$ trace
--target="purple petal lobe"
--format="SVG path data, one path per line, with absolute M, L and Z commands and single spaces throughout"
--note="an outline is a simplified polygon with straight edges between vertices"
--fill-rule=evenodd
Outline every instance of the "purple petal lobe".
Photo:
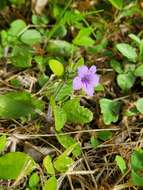
M 74 90 L 78 90 L 82 88 L 82 84 L 81 79 L 80 77 L 75 77 L 73 81 L 73 88 Z
M 92 75 L 94 74 L 90 75 L 90 85 L 94 87 L 98 85 L 99 83 L 99 76 L 96 74 Z
M 83 88 L 87 95 L 89 96 L 93 96 L 94 92 L 94 87 L 88 84 L 83 84 Z
M 78 68 L 78 74 L 81 79 L 82 76 L 83 78 L 85 74 L 86 75 L 88 72 L 88 67 L 86 66 L 82 66 Z
M 90 67 L 89 71 L 94 74 L 96 71 L 96 65 L 95 67 L 94 65 Z

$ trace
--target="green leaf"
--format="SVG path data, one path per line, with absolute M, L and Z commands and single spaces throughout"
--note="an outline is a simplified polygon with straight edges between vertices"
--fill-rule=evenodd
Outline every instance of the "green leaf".
M 118 9 L 122 9 L 123 5 L 123 0 L 108 0 L 114 7 Z
M 77 35 L 73 41 L 73 44 L 77 45 L 82 46 L 88 47 L 93 45 L 95 42 L 91 37 L 89 37 L 92 31 L 92 29 L 90 28 L 82 28 Z
M 121 104 L 119 101 L 114 101 L 109 99 L 103 98 L 101 99 L 100 100 L 100 104 L 101 112 L 103 115 L 103 119 L 105 124 L 108 125 L 112 123 L 112 122 L 116 122 L 118 120 Z
M 98 138 L 103 141 L 109 140 L 112 136 L 112 132 L 110 131 L 102 131 L 98 133 Z
M 73 159 L 68 156 L 74 149 L 77 145 L 77 143 L 76 143 L 72 145 L 64 152 L 54 161 L 54 167 L 55 167 L 57 171 L 62 172 L 66 172 L 69 167 L 74 163 Z
M 29 187 L 32 188 L 37 187 L 39 182 L 39 177 L 37 173 L 36 172 L 32 174 L 29 179 Z
M 60 131 L 64 126 L 67 120 L 67 116 L 66 113 L 63 108 L 58 107 L 60 106 L 55 106 L 54 109 L 54 113 L 55 123 L 55 127 L 57 131 Z
M 71 123 L 81 124 L 90 123 L 88 122 L 92 121 L 93 117 L 93 113 L 88 109 L 83 107 L 84 106 L 80 106 L 79 101 L 75 99 L 71 99 L 73 100 L 70 100 L 66 102 L 65 103 L 63 106 L 63 108 L 65 111 L 67 115 L 67 121 Z
M 67 34 L 67 30 L 65 26 L 66 25 L 61 25 L 63 24 L 59 25 L 53 35 L 53 38 L 62 38 L 66 36 Z
M 1 137 L 0 135 L 0 152 L 4 151 L 6 144 L 7 140 L 6 135 L 2 135 Z
M 137 109 L 140 113 L 143 113 L 143 98 L 140 98 L 140 100 L 139 98 L 135 104 Z
M 120 43 L 116 45 L 116 48 L 126 57 L 130 60 L 134 62 L 136 61 L 137 57 L 136 49 L 129 45 L 129 44 L 124 43 Z
M 70 81 L 65 81 L 67 82 L 63 84 L 58 91 L 58 93 L 56 95 L 55 100 L 58 101 L 64 101 L 64 100 L 69 98 L 69 97 L 72 93 L 72 81 L 68 80 Z
M 54 166 L 53 168 L 52 160 L 51 156 L 48 155 L 44 158 L 43 163 L 43 164 L 46 169 L 48 174 L 54 175 L 55 173 Z
M 131 168 L 136 171 L 141 170 L 143 170 L 143 150 L 141 149 L 136 149 L 138 150 L 134 150 L 131 156 Z
M 19 177 L 21 175 L 23 177 L 29 174 L 35 167 L 36 166 L 34 160 L 29 156 L 24 153 L 20 152 L 12 152 L 5 154 L 6 155 L 0 157 L 0 179 L 8 180 L 9 179 L 15 179 Z
M 100 84 L 96 86 L 95 89 L 96 92 L 104 92 L 104 90 L 105 90 L 103 85 L 101 84 Z
M 143 40 L 141 40 L 139 48 L 140 52 L 139 53 L 139 58 L 140 62 L 143 62 Z
M 10 30 L 9 28 L 8 34 L 12 35 L 13 36 L 18 36 L 20 33 L 21 32 L 26 28 L 26 24 L 23 20 L 19 19 L 18 19 L 14 21 L 10 24 Z
M 75 139 L 68 135 L 63 135 L 65 134 L 61 135 L 57 135 L 59 134 L 56 135 L 59 142 L 63 147 L 67 149 L 72 145 L 76 143 L 77 143 Z M 81 153 L 81 149 L 78 143 L 77 145 L 73 150 L 72 152 L 74 156 L 79 156 Z
M 139 114 L 139 112 L 136 107 L 134 107 L 128 110 L 123 114 L 126 116 L 134 116 L 138 114 Z
M 134 150 L 131 156 L 131 167 L 132 171 L 131 176 L 133 184 L 139 186 L 143 186 L 143 179 L 141 175 L 141 174 L 143 171 L 143 150 L 141 149 L 137 149 L 135 150 Z
M 50 69 L 52 70 L 54 74 L 58 76 L 62 76 L 64 72 L 64 67 L 62 63 L 55 59 L 50 59 L 49 62 Z
M 44 72 L 45 70 L 45 66 L 46 66 L 44 62 L 44 57 L 42 56 L 35 56 L 34 59 L 37 64 L 37 66 L 41 72 Z
M 132 34 L 127 35 L 138 45 L 140 45 L 141 41 L 139 37 L 137 35 L 130 33 Z
M 52 53 L 50 54 L 58 56 L 70 57 L 72 54 L 73 53 L 75 52 L 75 47 L 70 43 L 66 41 L 60 40 L 50 40 L 48 44 L 47 49 L 48 53 Z
M 132 72 L 127 72 L 129 73 L 119 74 L 117 77 L 117 82 L 119 86 L 122 90 L 126 92 L 127 91 L 132 88 L 135 82 L 135 77 Z
M 17 5 L 21 5 L 25 3 L 25 0 L 9 0 L 11 3 Z
M 17 46 L 13 47 L 13 49 L 11 55 L 11 59 L 10 57 L 12 64 L 13 65 L 16 67 L 21 68 L 26 68 L 31 67 L 32 55 L 28 49 L 24 47 L 20 47 Z
M 132 181 L 135 186 L 143 186 L 143 178 L 139 175 L 133 170 L 131 172 L 131 177 Z
M 93 148 L 97 148 L 98 146 L 99 144 L 100 146 L 100 142 L 96 137 L 92 136 L 90 140 L 91 144 Z
M 2 47 L 3 46 L 7 46 L 8 44 L 8 32 L 4 31 L 6 30 L 1 30 L 0 32 L 1 42 Z
M 42 38 L 41 34 L 36 30 L 32 29 L 29 29 L 27 30 L 22 34 L 20 38 L 22 42 L 23 42 L 28 45 L 32 45 L 31 46 L 35 44 L 37 44 L 41 42 Z
M 1 95 L 0 96 L 0 118 L 15 119 L 17 119 L 21 117 L 25 117 L 29 115 L 29 114 L 33 114 L 36 109 L 42 109 L 43 107 L 43 106 L 42 102 L 34 98 L 32 98 L 30 94 L 26 92 L 11 92 Z
M 125 173 L 127 166 L 126 168 L 126 164 L 124 160 L 120 155 L 116 155 L 115 160 L 116 161 L 118 166 L 120 169 L 123 175 Z
M 123 68 L 121 64 L 117 61 L 115 60 L 111 60 L 110 64 L 113 69 L 118 73 L 123 73 Z
M 43 190 L 57 190 L 57 180 L 55 176 L 53 176 L 47 180 L 44 185 Z
M 143 77 L 143 64 L 140 65 L 136 68 L 134 72 L 135 76 L 142 77 Z

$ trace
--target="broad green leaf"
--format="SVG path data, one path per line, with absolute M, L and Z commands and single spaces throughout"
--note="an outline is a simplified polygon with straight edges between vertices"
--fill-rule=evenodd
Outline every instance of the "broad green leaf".
M 27 30 L 22 34 L 20 38 L 22 42 L 23 42 L 28 45 L 31 45 L 32 47 L 32 45 L 40 43 L 42 39 L 42 37 L 40 33 L 41 32 L 36 31 L 38 30 L 33 29 L 29 29 Z
M 130 35 L 129 33 L 129 37 L 138 45 L 140 45 L 141 41 L 139 37 L 136 35 L 131 33 Z
M 139 170 L 143 170 L 143 150 L 141 149 L 137 149 L 139 150 L 134 150 L 131 156 L 131 168 L 135 170 L 135 171 Z
M 121 64 L 120 62 L 119 64 L 119 62 L 115 60 L 111 60 L 110 64 L 113 69 L 118 73 L 123 73 L 123 68 Z
M 6 46 L 8 43 L 8 32 L 4 30 L 1 30 L 0 34 L 1 40 L 1 44 L 2 46 Z
M 122 173 L 123 174 L 124 174 L 127 167 L 126 168 L 126 164 L 124 160 L 120 155 L 116 155 L 115 160 L 116 161 L 118 166 L 120 169 Z
M 103 115 L 103 120 L 106 125 L 108 125 L 112 123 L 112 122 L 116 122 L 118 120 L 121 104 L 119 101 L 114 101 L 109 99 L 103 98 L 101 99 L 100 100 L 100 104 L 101 112 Z
M 14 46 L 11 54 L 11 59 L 10 57 L 12 64 L 13 65 L 16 67 L 21 68 L 26 68 L 31 67 L 32 55 L 30 52 L 30 50 L 24 47 L 20 47 L 16 46 L 15 47 Z
M 53 168 L 52 160 L 51 156 L 47 155 L 43 160 L 43 164 L 46 169 L 48 174 L 50 174 L 54 175 L 55 173 L 54 166 Z
M 67 169 L 74 163 L 73 159 L 68 156 L 75 148 L 77 145 L 77 143 L 76 143 L 72 145 L 68 148 L 68 149 L 59 156 L 58 157 L 54 162 L 54 167 L 55 167 L 57 171 L 62 172 L 66 172 Z
M 123 0 L 108 0 L 114 7 L 118 9 L 122 9 L 123 5 Z
M 55 106 L 54 109 L 54 113 L 55 123 L 55 127 L 57 131 L 60 131 L 64 126 L 67 120 L 67 116 L 66 113 L 63 108 L 59 107 L 60 106 Z
M 32 16 L 32 23 L 35 25 L 39 25 L 46 24 L 44 25 L 48 24 L 49 20 L 48 15 L 42 14 L 44 15 L 40 15 L 34 14 Z
M 42 109 L 43 107 L 43 103 L 35 98 L 32 98 L 30 94 L 26 92 L 11 92 L 1 95 L 0 96 L 0 118 L 15 119 L 17 119 L 21 117 L 26 117 L 30 114 L 33 114 L 36 109 Z
M 140 98 L 140 100 L 139 98 L 135 104 L 137 109 L 140 113 L 143 113 L 143 98 Z
M 50 59 L 48 65 L 49 63 L 50 68 L 54 74 L 58 76 L 62 76 L 64 72 L 64 67 L 62 63 L 55 59 Z
M 4 151 L 6 144 L 7 140 L 6 135 L 2 135 L 1 137 L 0 135 L 0 154 L 3 150 Z
M 12 35 L 13 36 L 18 36 L 20 33 L 21 32 L 26 28 L 26 24 L 23 20 L 19 19 L 18 19 L 14 21 L 10 24 L 10 30 L 9 28 L 8 34 Z
M 37 187 L 40 180 L 38 174 L 36 172 L 32 174 L 29 179 L 29 186 L 30 188 L 34 188 Z
M 77 35 L 73 41 L 73 44 L 81 46 L 85 46 L 86 47 L 91 46 L 96 42 L 90 37 L 89 37 L 92 31 L 92 29 L 90 28 L 82 28 Z
M 12 152 L 5 154 L 6 155 L 0 157 L 0 179 L 8 180 L 11 179 L 15 179 L 22 175 L 23 177 L 29 174 L 36 166 L 34 161 L 31 157 L 24 153 L 20 152 Z
M 65 103 L 63 106 L 63 108 L 65 111 L 67 115 L 67 121 L 73 123 L 79 124 L 90 123 L 88 122 L 92 121 L 93 117 L 93 113 L 88 109 L 83 107 L 84 106 L 80 106 L 80 104 L 78 100 L 74 99 L 73 99 L 71 100 L 70 100 L 66 102 Z
M 43 190 L 57 190 L 57 180 L 55 176 L 53 176 L 47 180 L 44 185 Z
M 136 186 L 143 186 L 143 178 L 139 175 L 133 170 L 131 171 L 131 175 L 132 183 Z
M 122 90 L 126 92 L 127 91 L 132 88 L 135 82 L 135 77 L 133 73 L 131 72 L 127 72 L 129 73 L 119 74 L 117 77 L 117 82 L 119 86 Z
M 67 34 L 67 30 L 65 26 L 66 25 L 60 24 L 62 25 L 59 25 L 53 35 L 53 38 L 62 38 L 66 36 Z
M 98 133 L 98 138 L 103 141 L 109 140 L 112 136 L 112 132 L 110 131 L 102 131 Z
M 63 147 L 67 149 L 68 148 L 72 145 L 76 143 L 77 143 L 75 139 L 68 135 L 63 135 L 65 134 L 61 135 L 57 135 L 59 134 L 56 135 L 59 142 Z M 81 149 L 78 143 L 77 145 L 73 150 L 72 152 L 74 156 L 79 156 L 81 153 Z
M 54 167 L 55 167 L 57 171 L 62 172 L 66 172 L 67 169 L 74 163 L 73 159 L 65 155 L 61 155 L 61 157 L 60 155 L 54 163 Z
M 141 174 L 143 171 L 143 150 L 141 149 L 137 149 L 135 150 L 134 150 L 131 156 L 131 167 L 132 171 L 131 176 L 133 184 L 139 186 L 143 186 L 143 179 L 141 175 Z
M 143 64 L 140 65 L 136 68 L 134 72 L 135 76 L 142 77 L 143 77 Z
M 70 43 L 66 41 L 62 40 L 50 40 L 48 44 L 47 49 L 48 53 L 52 53 L 50 54 L 54 55 L 62 56 L 66 57 L 70 57 L 72 54 L 73 53 L 75 52 L 75 47 Z
M 129 45 L 129 44 L 124 43 L 120 43 L 116 45 L 116 48 L 126 57 L 130 60 L 134 62 L 136 61 L 137 57 L 136 49 Z

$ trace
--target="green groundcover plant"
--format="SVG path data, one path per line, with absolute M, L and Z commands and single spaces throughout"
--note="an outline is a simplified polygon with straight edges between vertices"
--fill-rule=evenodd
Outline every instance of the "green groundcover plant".
M 5 189 L 19 189 L 34 190 L 42 188 L 44 190 L 57 190 L 61 188 L 64 180 L 68 178 L 71 187 L 77 184 L 76 179 L 72 185 L 72 175 L 88 175 L 91 177 L 87 181 L 91 185 L 90 189 L 101 189 L 105 188 L 105 184 L 110 181 L 109 189 L 123 181 L 123 187 L 128 188 L 135 187 L 139 188 L 143 186 L 143 154 L 141 138 L 142 138 L 142 132 L 138 126 L 142 125 L 143 101 L 142 95 L 143 77 L 143 48 L 142 31 L 136 32 L 137 27 L 133 18 L 136 17 L 140 20 L 143 15 L 142 10 L 142 3 L 137 1 L 110 0 L 108 1 L 94 2 L 86 1 L 80 2 L 68 0 L 69 1 L 47 1 L 43 6 L 42 1 L 9 0 L 0 2 L 0 27 L 0 40 L 0 92 L 0 184 L 0 188 Z M 114 166 L 116 170 L 117 178 L 111 175 Z M 26 145 L 27 141 L 31 144 L 27 152 Z M 11 15 L 10 10 L 16 11 L 14 15 L 10 18 Z M 129 154 L 123 153 L 127 147 L 129 150 Z M 114 146 L 120 147 L 120 142 L 124 151 L 120 148 L 114 148 Z M 101 170 L 102 165 L 106 168 L 103 173 Z M 10 16 L 5 16 L 8 10 Z M 91 149 L 91 151 L 83 152 L 87 149 Z M 106 174 L 106 181 L 102 181 Z M 69 189 L 69 185 L 62 189 Z M 134 125 L 138 127 L 131 128 L 130 126 Z M 93 161 L 90 167 L 90 160 Z M 3 22 L 1 16 L 5 18 Z M 81 167 L 85 169 L 80 171 Z

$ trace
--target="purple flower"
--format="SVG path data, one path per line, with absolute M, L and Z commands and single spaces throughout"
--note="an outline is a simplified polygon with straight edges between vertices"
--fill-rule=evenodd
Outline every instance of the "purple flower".
M 92 66 L 89 68 L 86 66 L 82 66 L 78 68 L 78 76 L 75 77 L 73 81 L 73 88 L 74 90 L 78 90 L 83 89 L 86 93 L 87 95 L 92 96 L 93 96 L 94 92 L 94 87 L 99 84 L 99 77 L 96 73 L 96 66 Z

